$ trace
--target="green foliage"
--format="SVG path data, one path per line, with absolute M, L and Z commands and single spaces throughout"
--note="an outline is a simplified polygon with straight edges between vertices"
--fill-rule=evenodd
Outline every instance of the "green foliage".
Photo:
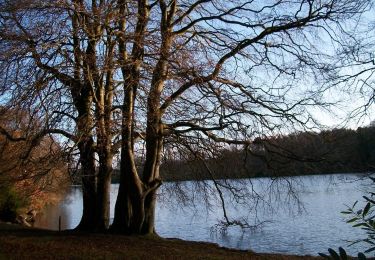
M 341 247 L 339 247 L 339 252 L 337 252 L 334 250 L 330 248 L 328 248 L 329 255 L 323 253 L 319 253 L 320 256 L 326 259 L 341 260 L 345 260 L 349 259 L 345 250 Z M 365 255 L 362 253 L 358 253 L 358 259 L 361 260 L 365 260 L 367 259 Z
M 369 247 L 364 253 L 369 253 L 375 251 L 375 200 L 372 198 L 375 197 L 375 192 L 369 192 L 369 196 L 363 196 L 365 203 L 362 207 L 358 208 L 358 201 L 355 201 L 353 205 L 346 210 L 341 212 L 343 214 L 347 216 L 346 222 L 350 224 L 356 228 L 360 228 L 366 231 L 367 237 L 352 242 L 349 246 L 359 243 L 364 243 Z M 319 253 L 319 255 L 327 259 L 342 260 L 348 259 L 346 252 L 343 248 L 339 247 L 339 253 L 330 248 L 328 249 L 329 255 L 323 253 Z M 367 259 L 363 253 L 358 253 L 358 259 L 363 260 Z M 369 177 L 372 181 L 375 186 L 375 178 Z
M 347 215 L 349 219 L 345 222 L 352 224 L 353 227 L 357 227 L 362 229 L 366 231 L 367 237 L 353 241 L 350 245 L 358 243 L 365 243 L 369 248 L 364 252 L 367 253 L 375 251 L 375 200 L 373 200 L 375 193 L 369 191 L 369 196 L 363 196 L 365 203 L 362 207 L 358 209 L 357 204 L 358 206 L 358 200 L 350 207 L 346 211 L 342 211 L 341 213 Z M 375 178 L 369 177 L 372 181 L 375 186 Z
M 26 204 L 24 200 L 20 198 L 17 194 L 12 188 L 5 186 L 0 187 L 0 220 L 5 221 L 13 221 L 16 219 L 19 209 L 23 207 Z

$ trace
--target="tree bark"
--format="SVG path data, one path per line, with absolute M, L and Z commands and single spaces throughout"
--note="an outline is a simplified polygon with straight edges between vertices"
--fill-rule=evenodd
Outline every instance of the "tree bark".
M 157 186 L 161 185 L 159 172 L 162 148 L 163 146 L 163 130 L 161 122 L 160 115 L 158 108 L 156 111 L 149 108 L 149 113 L 148 126 L 146 132 L 146 160 L 144 169 L 142 177 L 143 177 L 143 183 L 145 183 L 148 189 L 145 193 L 144 207 L 145 209 L 145 218 L 142 229 L 142 233 L 146 234 L 155 233 L 155 218 L 156 196 Z
M 97 207 L 96 224 L 95 231 L 104 231 L 109 228 L 110 218 L 110 193 L 111 187 L 112 165 L 112 156 L 106 153 L 106 154 L 100 156 L 100 163 L 98 175 L 97 190 Z
M 97 198 L 95 166 L 95 156 L 94 141 L 92 135 L 92 117 L 91 113 L 92 97 L 92 92 L 87 79 L 87 73 L 85 76 L 85 83 L 82 83 L 82 53 L 80 45 L 80 39 L 79 32 L 81 24 L 80 23 L 80 10 L 84 3 L 80 0 L 76 0 L 72 2 L 77 11 L 72 15 L 73 42 L 74 54 L 74 83 L 69 86 L 74 105 L 78 112 L 77 127 L 78 136 L 79 140 L 77 144 L 79 150 L 80 156 L 81 171 L 83 199 L 83 214 L 80 222 L 76 229 L 90 231 L 94 229 L 96 225 L 97 206 L 96 204 Z
M 161 94 L 164 88 L 164 84 L 168 74 L 168 60 L 173 39 L 172 30 L 172 22 L 176 9 L 176 1 L 171 1 L 169 8 L 163 0 L 159 2 L 161 13 L 160 29 L 162 38 L 160 49 L 160 56 L 153 72 L 150 91 L 147 101 L 147 117 L 146 140 L 146 160 L 143 175 L 143 182 L 147 188 L 144 194 L 145 199 L 144 203 L 145 211 L 145 217 L 142 229 L 143 234 L 155 233 L 155 218 L 156 196 L 157 189 L 161 184 L 159 171 L 163 145 L 163 134 L 164 127 L 162 121 L 162 112 L 160 108 Z
M 82 178 L 83 205 L 83 211 L 81 220 L 79 224 L 76 229 L 81 230 L 89 231 L 94 229 L 96 225 L 94 216 L 96 216 L 96 194 L 97 196 L 96 187 L 95 164 L 95 159 L 93 145 L 93 140 L 91 136 L 82 136 L 82 140 L 78 143 L 78 147 L 80 152 L 81 170 Z
M 115 212 L 114 221 L 111 227 L 111 231 L 115 233 L 129 234 L 140 234 L 142 224 L 144 217 L 144 211 L 142 195 L 143 191 L 142 185 L 135 168 L 134 160 L 132 155 L 132 151 L 124 147 L 122 150 L 121 161 L 121 173 L 119 191 L 115 207 Z
M 110 195 L 112 171 L 113 171 L 112 165 L 113 161 L 112 140 L 112 119 L 113 85 L 113 70 L 111 69 L 107 72 L 105 84 L 101 82 L 97 83 L 96 105 L 97 137 L 98 135 L 97 145 L 98 149 L 99 165 L 98 179 L 97 188 L 98 192 L 97 201 L 97 231 L 103 231 L 108 229 L 110 220 Z M 113 63 L 113 51 L 114 47 L 112 41 L 107 40 L 108 55 L 106 58 L 108 67 L 112 69 Z
M 133 128 L 134 106 L 134 100 L 135 86 L 131 84 L 125 88 L 125 94 L 123 107 L 122 130 L 121 160 L 120 165 L 120 169 L 121 173 L 119 191 L 116 203 L 114 221 L 111 227 L 112 231 L 117 233 L 132 234 L 140 234 L 144 218 L 143 191 L 143 185 L 138 175 L 135 163 L 133 151 Z M 126 72 L 124 69 L 123 71 L 124 75 Z
M 120 62 L 123 76 L 125 80 L 124 88 L 124 100 L 122 110 L 122 128 L 121 167 L 120 186 L 115 208 L 115 217 L 111 229 L 114 232 L 129 234 L 145 234 L 144 224 L 145 222 L 145 216 L 148 211 L 145 207 L 146 189 L 145 185 L 140 179 L 135 165 L 134 152 L 134 107 L 138 84 L 140 83 L 140 69 L 144 51 L 144 40 L 146 27 L 149 15 L 147 0 L 138 1 L 138 19 L 136 27 L 135 38 L 132 48 L 131 58 L 128 58 L 125 40 L 121 37 L 118 38 Z M 120 13 L 126 17 L 126 1 L 120 0 L 118 2 Z M 119 23 L 120 30 L 125 33 L 125 17 Z

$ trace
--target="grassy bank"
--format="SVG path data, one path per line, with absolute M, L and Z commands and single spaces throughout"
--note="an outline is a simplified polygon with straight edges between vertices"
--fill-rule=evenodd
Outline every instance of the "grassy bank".
M 81 233 L 70 231 L 59 232 L 28 228 L 25 228 L 15 225 L 0 223 L 0 259 L 149 259 L 259 259 L 313 259 L 316 257 L 306 256 L 299 256 L 268 254 L 260 254 L 249 251 L 234 250 L 220 247 L 218 245 L 210 243 L 185 241 L 176 239 L 168 239 L 156 237 L 145 237 L 102 234 L 95 234 Z

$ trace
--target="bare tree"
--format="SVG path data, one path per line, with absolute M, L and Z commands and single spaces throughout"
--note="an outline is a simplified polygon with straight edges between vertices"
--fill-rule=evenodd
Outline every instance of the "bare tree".
M 41 118 L 43 132 L 38 135 L 51 134 L 59 134 L 68 139 L 79 150 L 83 188 L 84 204 L 83 216 L 79 228 L 88 230 L 97 229 L 105 229 L 109 223 L 109 190 L 112 167 L 112 132 L 115 127 L 112 122 L 113 78 L 114 73 L 113 60 L 114 48 L 112 30 L 106 23 L 110 24 L 112 13 L 110 3 L 96 3 L 89 4 L 84 1 L 5 1 L 1 7 L 1 41 L 3 52 L 1 65 L 4 70 L 2 77 L 2 92 L 10 105 L 20 104 Z M 98 174 L 96 172 L 96 153 L 99 160 Z
M 201 160 L 218 155 L 221 147 L 242 146 L 249 148 L 257 137 L 285 131 L 289 128 L 309 128 L 317 125 L 307 108 L 327 105 L 321 98 L 321 90 L 314 88 L 314 83 L 325 79 L 331 68 L 330 64 L 335 44 L 348 34 L 342 24 L 362 13 L 368 6 L 367 0 L 281 1 L 236 1 L 226 2 L 213 0 L 183 1 L 146 0 L 132 1 L 120 0 L 104 1 L 64 0 L 58 1 L 31 0 L 25 1 L 6 1 L 0 7 L 1 67 L 4 73 L 1 77 L 1 92 L 8 104 L 19 103 L 30 106 L 43 120 L 45 133 L 62 134 L 79 149 L 84 193 L 84 211 L 80 227 L 89 230 L 106 228 L 108 224 L 109 184 L 114 153 L 121 147 L 121 178 L 112 231 L 130 234 L 147 234 L 155 232 L 154 227 L 156 195 L 161 182 L 159 170 L 163 155 L 180 153 Z M 225 198 L 221 190 L 232 187 L 213 182 L 224 208 Z M 136 167 L 136 157 L 143 157 L 142 173 Z
M 214 155 L 219 145 L 250 145 L 256 137 L 272 133 L 288 126 L 310 127 L 315 123 L 305 107 L 323 105 L 318 91 L 311 91 L 305 82 L 323 79 L 329 69 L 331 50 L 322 50 L 321 45 L 337 40 L 336 36 L 346 33 L 339 23 L 364 10 L 368 2 L 340 1 L 271 1 L 266 4 L 254 1 L 225 3 L 217 1 L 158 1 L 151 3 L 139 0 L 136 7 L 128 7 L 139 11 L 134 21 L 129 17 L 135 33 L 133 48 L 128 60 L 136 69 L 128 74 L 130 79 L 125 86 L 130 92 L 125 94 L 125 98 L 135 96 L 134 106 L 123 106 L 123 113 L 131 115 L 134 108 L 136 117 L 125 116 L 128 129 L 133 125 L 140 126 L 138 131 L 132 131 L 133 137 L 123 136 L 121 180 L 113 227 L 117 231 L 129 233 L 154 233 L 154 212 L 156 188 L 160 185 L 159 167 L 164 148 L 175 152 L 186 151 L 202 159 Z M 134 147 L 131 142 L 138 136 L 144 137 L 145 147 L 145 161 L 141 178 L 136 170 L 134 160 Z M 138 72 L 139 48 L 143 57 L 142 64 Z M 218 192 L 224 187 L 215 186 Z M 224 197 L 220 196 L 224 206 Z
M 335 68 L 330 75 L 330 79 L 327 83 L 328 87 L 332 88 L 332 86 L 338 88 L 339 92 L 347 94 L 350 100 L 353 104 L 351 108 L 352 110 L 347 117 L 347 121 L 354 119 L 359 121 L 368 115 L 371 118 L 373 107 L 375 103 L 375 79 L 374 75 L 375 71 L 375 21 L 372 15 L 374 3 L 372 0 L 372 8 L 363 14 L 362 21 L 352 28 L 350 34 L 356 37 L 350 37 L 343 41 L 338 49 L 335 64 Z
M 63 151 L 57 142 L 50 136 L 45 136 L 39 140 L 34 139 L 34 135 L 38 130 L 38 126 L 34 123 L 30 123 L 27 113 L 21 110 L 17 111 L 15 110 L 9 111 L 0 107 L 0 155 L 0 178 L 1 182 L 0 187 L 1 191 L 9 190 L 17 194 L 19 200 L 23 202 L 22 208 L 14 209 L 21 212 L 12 212 L 20 214 L 28 212 L 32 210 L 36 212 L 40 210 L 47 204 L 52 203 L 56 203 L 62 195 L 69 184 L 69 177 L 67 174 L 67 165 Z M 12 222 L 16 219 L 10 219 Z M 1 195 L 6 197 L 6 194 Z

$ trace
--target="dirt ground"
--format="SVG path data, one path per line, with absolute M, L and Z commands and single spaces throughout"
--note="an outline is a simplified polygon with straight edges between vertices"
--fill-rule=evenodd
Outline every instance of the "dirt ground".
M 167 239 L 154 236 L 129 236 L 106 234 L 97 234 L 68 231 L 59 232 L 28 228 L 24 228 L 17 225 L 0 223 L 0 259 L 148 259 L 253 259 L 315 259 L 319 257 L 270 254 L 261 254 L 250 251 L 245 251 L 223 248 L 211 243 L 185 241 L 177 239 Z

